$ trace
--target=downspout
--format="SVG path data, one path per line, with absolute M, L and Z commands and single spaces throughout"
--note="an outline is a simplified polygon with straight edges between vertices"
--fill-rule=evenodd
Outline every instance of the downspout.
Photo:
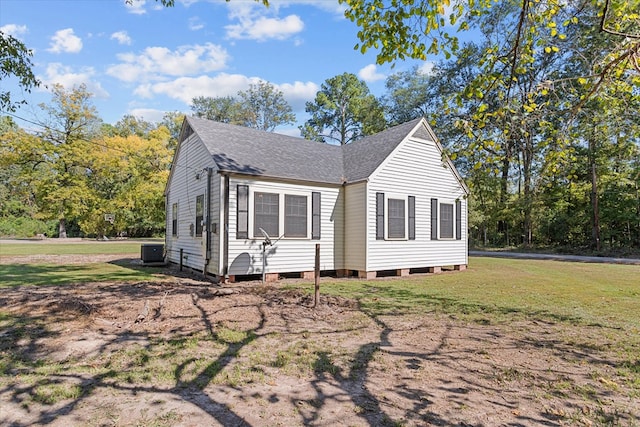
M 228 281 L 229 257 L 229 177 L 228 173 L 223 175 L 224 187 L 224 199 L 223 214 L 224 218 L 223 225 L 224 229 L 223 230 L 224 241 L 223 246 L 223 271 L 222 271 L 225 282 Z
M 206 244 L 205 255 L 205 261 L 203 270 L 203 274 L 206 278 L 207 274 L 207 270 L 211 257 L 211 194 L 212 172 L 211 168 L 207 168 L 207 183 L 205 192 L 205 196 L 207 209 L 205 220 L 206 228 L 205 226 L 206 233 L 205 246 Z

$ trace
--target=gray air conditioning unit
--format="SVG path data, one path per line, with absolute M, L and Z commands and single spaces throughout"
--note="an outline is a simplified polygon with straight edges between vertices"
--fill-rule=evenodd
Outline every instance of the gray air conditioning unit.
M 158 262 L 164 262 L 164 244 L 142 244 L 141 247 L 141 258 L 143 263 Z

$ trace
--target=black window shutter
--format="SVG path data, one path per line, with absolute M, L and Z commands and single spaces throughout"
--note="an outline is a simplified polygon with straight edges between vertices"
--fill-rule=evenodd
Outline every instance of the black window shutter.
M 408 240 L 415 240 L 415 196 L 408 196 Z
M 237 232 L 236 239 L 248 239 L 248 208 L 249 202 L 248 197 L 249 193 L 247 185 L 237 185 Z
M 455 204 L 455 210 L 456 232 L 456 238 L 457 240 L 461 240 L 462 236 L 462 223 L 461 219 L 462 215 L 461 216 L 462 211 L 461 202 L 460 200 L 457 200 Z
M 321 239 L 321 192 L 313 192 L 312 195 L 312 239 L 317 240 Z
M 431 199 L 431 240 L 437 240 L 438 238 L 438 200 L 436 199 Z
M 384 193 L 376 193 L 376 240 L 384 240 Z

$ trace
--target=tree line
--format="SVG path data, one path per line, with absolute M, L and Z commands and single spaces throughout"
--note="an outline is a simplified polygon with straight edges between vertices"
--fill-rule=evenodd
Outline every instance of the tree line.
M 386 3 L 375 0 L 342 0 L 347 6 L 345 15 L 360 26 L 358 50 L 379 49 L 378 63 L 399 61 L 405 58 L 424 59 L 437 52 L 444 56 L 428 73 L 415 68 L 388 76 L 385 93 L 376 99 L 365 83 L 349 72 L 326 80 L 312 102 L 305 108 L 310 117 L 299 129 L 306 139 L 344 144 L 422 115 L 427 118 L 471 189 L 469 228 L 471 242 L 476 245 L 499 246 L 523 245 L 637 252 L 640 247 L 640 23 L 636 2 L 613 2 L 608 0 L 530 1 L 461 1 L 445 12 L 445 2 L 421 0 Z M 115 196 L 121 189 L 135 195 L 135 176 L 145 183 L 162 182 L 175 138 L 176 112 L 158 124 L 144 124 L 131 116 L 115 125 L 87 126 L 91 131 L 77 139 L 67 139 L 77 129 L 75 120 L 69 129 L 55 120 L 47 126 L 56 132 L 28 133 L 2 123 L 3 142 L 8 128 L 34 147 L 24 154 L 2 142 L 3 180 L 14 186 L 0 194 L 0 216 L 27 214 L 37 218 L 50 218 L 62 212 L 86 233 L 100 233 L 97 206 L 136 211 L 135 197 Z M 295 117 L 281 92 L 265 81 L 233 97 L 194 97 L 191 107 L 193 115 L 270 131 L 281 125 L 295 123 Z M 166 159 L 149 170 L 147 162 L 133 163 L 143 171 L 112 176 L 107 166 L 100 168 L 68 160 L 88 139 L 110 147 L 116 137 L 126 152 L 131 137 L 165 150 L 152 152 Z M 116 216 L 114 227 L 144 233 L 163 230 L 163 220 L 143 213 Z M 29 170 L 44 169 L 53 176 L 36 186 L 26 185 Z M 446 31 L 455 25 L 459 31 L 474 30 L 472 41 L 464 41 Z M 42 188 L 49 198 L 28 193 L 30 188 Z M 62 110 L 54 92 L 53 110 Z M 63 184 L 76 190 L 52 191 Z M 156 222 L 156 228 L 143 224 L 142 219 Z M 90 228 L 89 212 L 93 212 L 95 225 Z M 155 206 L 163 204 L 159 195 Z

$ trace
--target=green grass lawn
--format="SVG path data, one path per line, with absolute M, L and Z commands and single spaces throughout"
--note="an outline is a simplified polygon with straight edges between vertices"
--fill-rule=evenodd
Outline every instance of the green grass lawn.
M 5 256 L 30 255 L 61 255 L 84 254 L 139 254 L 141 245 L 148 242 L 134 241 L 129 240 L 121 241 L 87 241 L 67 243 L 62 243 L 46 241 L 38 242 L 10 243 L 0 243 L 0 257 Z M 155 243 L 163 243 L 163 241 L 154 242 Z
M 115 281 L 141 281 L 157 279 L 160 269 L 132 265 L 128 260 L 107 262 L 89 262 L 81 264 L 72 264 L 66 265 L 58 263 L 36 262 L 24 262 L 8 264 L 0 264 L 0 288 L 27 285 L 61 285 L 86 282 Z M 103 254 L 116 255 L 121 254 L 125 257 L 139 256 L 141 244 L 147 241 L 87 241 L 67 243 L 47 242 L 0 243 L 0 258 L 9 256 L 32 255 L 99 255 Z
M 640 266 L 566 262 L 539 260 L 518 260 L 494 258 L 471 257 L 468 271 L 434 275 L 425 275 L 365 281 L 361 280 L 332 280 L 321 284 L 321 293 L 336 295 L 357 299 L 365 310 L 375 315 L 397 313 L 437 311 L 466 317 L 478 321 L 505 321 L 515 316 L 626 328 L 640 328 Z M 312 285 L 304 287 L 311 292 Z

